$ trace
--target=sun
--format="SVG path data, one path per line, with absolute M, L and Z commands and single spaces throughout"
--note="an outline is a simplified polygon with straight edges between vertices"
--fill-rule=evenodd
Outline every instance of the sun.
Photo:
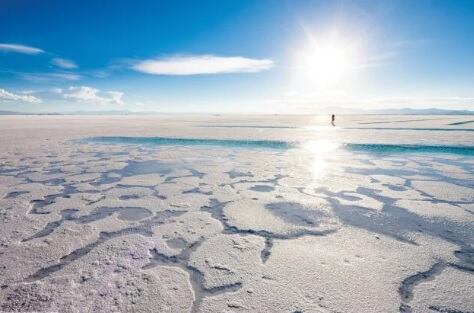
M 312 81 L 322 84 L 328 84 L 337 82 L 342 78 L 347 66 L 346 54 L 343 48 L 331 45 L 326 46 L 316 46 L 306 50 L 299 57 L 300 69 L 303 70 Z

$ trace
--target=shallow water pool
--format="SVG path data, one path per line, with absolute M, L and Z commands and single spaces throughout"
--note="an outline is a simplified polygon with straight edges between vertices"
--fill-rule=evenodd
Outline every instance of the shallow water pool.
M 255 149 L 275 149 L 279 150 L 296 149 L 304 146 L 304 143 L 274 140 L 250 140 L 228 139 L 183 138 L 167 137 L 137 137 L 112 136 L 108 137 L 93 137 L 85 139 L 87 143 L 108 144 L 138 145 L 155 146 L 193 146 L 216 147 L 234 148 Z M 474 156 L 474 146 L 422 145 L 400 144 L 350 143 L 344 143 L 339 148 L 354 152 L 395 154 L 406 153 L 450 154 L 469 156 Z

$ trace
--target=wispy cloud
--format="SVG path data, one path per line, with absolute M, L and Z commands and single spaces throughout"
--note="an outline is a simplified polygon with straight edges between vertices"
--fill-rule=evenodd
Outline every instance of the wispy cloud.
M 405 50 L 413 49 L 418 46 L 423 46 L 431 41 L 424 39 L 417 39 L 415 40 L 403 40 L 388 42 L 386 44 L 386 51 L 372 56 L 368 57 L 352 68 L 356 70 L 361 69 L 371 68 L 392 65 L 396 60 L 402 56 Z
M 51 62 L 56 66 L 61 68 L 68 69 L 74 69 L 78 67 L 76 63 L 74 61 L 66 59 L 60 58 L 53 58 Z
M 65 90 L 58 89 L 54 91 L 57 93 L 62 94 L 65 99 L 81 102 L 93 103 L 102 104 L 114 104 L 121 105 L 125 104 L 122 98 L 124 94 L 123 92 L 115 91 L 102 91 L 96 88 L 91 87 L 87 86 L 72 86 Z
M 360 60 L 360 63 L 357 64 L 350 68 L 348 69 L 353 70 L 357 70 L 371 68 L 380 67 L 385 66 L 392 65 L 394 61 L 399 54 L 398 52 L 394 51 L 388 51 L 383 53 L 382 53 Z
M 0 102 L 5 101 L 16 101 L 34 103 L 42 103 L 41 99 L 31 95 L 27 94 L 17 94 L 0 88 Z
M 35 47 L 17 44 L 14 44 L 0 43 L 0 51 L 11 52 L 34 55 L 33 54 L 45 53 L 44 52 L 44 50 Z
M 231 73 L 249 73 L 267 70 L 273 67 L 274 63 L 271 59 L 253 59 L 237 56 L 231 57 L 227 57 L 211 55 L 193 55 L 189 56 L 176 56 L 152 59 L 144 60 L 134 63 L 131 69 L 144 73 L 158 75 L 191 75 L 208 74 Z
M 81 75 L 74 73 L 63 72 L 61 73 L 22 73 L 21 72 L 20 77 L 26 80 L 37 82 L 42 82 L 56 80 L 61 80 L 76 81 L 81 79 Z

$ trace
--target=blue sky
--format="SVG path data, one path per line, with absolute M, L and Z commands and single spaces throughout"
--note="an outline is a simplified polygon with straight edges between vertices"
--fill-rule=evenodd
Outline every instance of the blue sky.
M 120 110 L 176 112 L 297 113 L 318 113 L 322 108 L 334 106 L 365 109 L 392 107 L 474 109 L 474 1 L 302 1 L 237 1 L 233 0 L 211 1 L 41 1 L 3 0 L 0 4 L 0 110 L 47 112 L 94 110 Z

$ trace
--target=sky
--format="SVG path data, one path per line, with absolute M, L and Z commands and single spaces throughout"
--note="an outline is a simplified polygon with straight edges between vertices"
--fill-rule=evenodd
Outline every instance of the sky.
M 273 113 L 316 114 L 325 108 L 340 107 L 366 110 L 385 108 L 425 108 L 474 109 L 474 1 L 385 0 L 381 1 L 232 0 L 206 1 L 136 1 L 0 0 L 0 110 L 39 112 L 105 111 L 114 110 L 147 111 L 178 113 Z

